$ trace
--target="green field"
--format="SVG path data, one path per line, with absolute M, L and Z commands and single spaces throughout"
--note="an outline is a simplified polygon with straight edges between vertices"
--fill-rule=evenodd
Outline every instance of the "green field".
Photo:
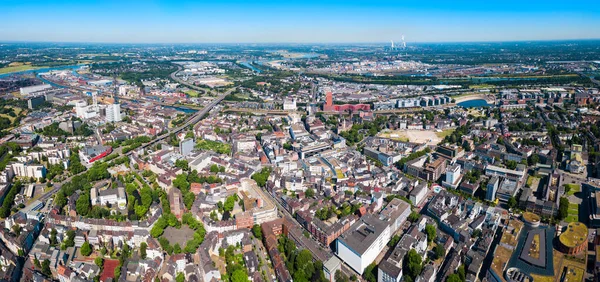
M 567 222 L 575 222 L 579 221 L 579 205 L 574 203 L 570 203 L 569 205 L 568 214 L 564 221 Z
M 435 132 L 435 133 L 438 137 L 442 139 L 446 137 L 447 136 L 451 135 L 455 130 L 456 129 L 445 129 L 447 130 L 442 130 L 442 132 Z
M 190 90 L 185 91 L 186 94 L 191 97 L 197 97 L 199 96 L 199 92 L 195 90 L 190 89 Z
M 581 186 L 576 184 L 565 184 L 565 193 L 569 196 L 573 195 L 581 191 Z
M 9 73 L 24 71 L 28 70 L 39 69 L 39 67 L 35 67 L 30 65 L 21 65 L 17 66 L 12 66 L 0 68 L 0 74 L 4 74 Z

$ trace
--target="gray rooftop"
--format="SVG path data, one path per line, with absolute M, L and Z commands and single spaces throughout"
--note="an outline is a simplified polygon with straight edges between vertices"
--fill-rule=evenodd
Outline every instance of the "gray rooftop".
M 364 216 L 354 224 L 352 225 L 350 229 L 343 233 L 338 239 L 342 241 L 345 245 L 353 250 L 357 253 L 362 255 L 380 235 L 387 226 L 387 223 L 377 218 L 376 216 L 370 214 Z

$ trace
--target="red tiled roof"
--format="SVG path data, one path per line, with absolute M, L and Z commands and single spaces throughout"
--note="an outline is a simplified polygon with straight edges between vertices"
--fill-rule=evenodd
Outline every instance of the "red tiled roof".
M 114 271 L 119 265 L 119 260 L 110 260 L 108 259 L 104 261 L 104 266 L 103 271 L 101 274 L 100 281 L 106 281 L 110 278 L 114 278 Z
M 366 209 L 363 205 L 360 209 L 359 207 L 359 212 L 361 216 L 365 215 L 366 213 Z

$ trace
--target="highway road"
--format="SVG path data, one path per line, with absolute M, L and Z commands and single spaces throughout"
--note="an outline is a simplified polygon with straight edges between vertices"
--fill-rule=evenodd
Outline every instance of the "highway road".
M 207 92 L 207 89 L 202 88 L 195 85 L 190 84 L 178 78 L 177 78 L 176 74 L 182 69 L 182 67 L 178 65 L 178 70 L 170 74 L 170 78 L 175 81 L 181 84 L 185 85 L 189 88 L 199 91 L 202 91 L 202 95 L 203 94 Z M 209 92 L 211 91 L 209 90 L 208 90 Z M 211 94 L 213 93 L 208 93 Z

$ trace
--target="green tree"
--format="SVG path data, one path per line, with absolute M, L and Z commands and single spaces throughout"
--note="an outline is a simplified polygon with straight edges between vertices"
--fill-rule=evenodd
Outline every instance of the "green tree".
M 147 244 L 146 242 L 142 242 L 140 245 L 140 256 L 142 259 L 146 259 L 147 253 L 146 254 L 147 250 Z
M 91 245 L 90 246 L 89 242 L 85 241 L 82 246 L 80 250 L 81 254 L 84 256 L 90 256 L 93 251 Z
M 264 239 L 263 238 L 262 230 L 260 226 L 258 224 L 254 224 L 252 228 L 252 232 L 254 236 L 260 240 Z
M 117 281 L 118 281 L 121 275 L 121 270 L 120 266 L 119 266 L 115 268 L 114 271 L 114 276 Z
M 368 281 L 371 282 L 376 282 L 377 280 L 377 265 L 374 263 L 372 263 L 366 267 L 363 273 L 363 278 Z
M 260 187 L 264 187 L 265 186 L 269 176 L 270 176 L 271 170 L 270 168 L 266 167 L 259 172 L 255 173 L 250 177 L 254 180 L 255 180 Z
M 427 224 L 425 228 L 425 232 L 427 235 L 427 239 L 428 243 L 431 243 L 436 236 L 436 229 L 435 225 L 431 224 Z
M 308 198 L 310 198 L 314 197 L 315 193 L 313 189 L 311 188 L 307 188 L 305 192 L 305 196 Z
M 314 267 L 312 261 L 312 255 L 309 250 L 303 249 L 297 255 L 295 259 L 295 270 L 302 270 L 306 276 L 307 277 L 311 277 L 314 273 Z
M 235 205 L 236 199 L 236 195 L 228 196 L 223 206 L 225 212 L 226 211 L 232 211 Z
M 248 276 L 243 269 L 236 269 L 231 275 L 231 282 L 246 282 L 250 280 L 248 280 Z
M 516 168 L 517 164 L 517 162 L 515 161 L 509 160 L 507 161 L 506 162 L 506 167 L 509 169 L 514 170 Z
M 180 244 L 179 246 L 179 243 L 176 243 L 174 246 L 174 252 L 175 254 L 179 254 L 183 252 L 182 251 Z
M 412 211 L 409 216 L 408 219 L 409 221 L 414 223 L 415 222 L 420 218 L 420 214 L 413 211 Z
M 55 205 L 61 208 L 62 209 L 67 203 L 67 199 L 63 190 L 61 189 L 55 194 L 54 201 Z
M 399 241 L 400 240 L 400 236 L 398 235 L 394 235 L 390 240 L 387 245 L 389 246 L 387 247 L 394 248 Z
M 177 275 L 175 280 L 177 281 L 175 282 L 183 282 L 185 281 L 185 277 L 183 273 L 179 272 Z
M 186 192 L 183 197 L 183 201 L 186 208 L 189 210 L 191 209 L 193 204 L 195 200 L 195 194 L 191 192 Z
M 422 267 L 422 257 L 417 253 L 415 249 L 411 249 L 406 255 L 404 261 L 404 268 L 406 271 L 406 275 L 412 279 L 414 281 L 415 278 L 421 273 Z
M 442 245 L 438 244 L 437 243 L 433 250 L 435 255 L 435 258 L 433 259 L 438 259 L 444 257 L 446 252 L 445 248 Z
M 283 148 L 286 150 L 291 151 L 293 148 L 292 144 L 288 142 L 287 142 L 283 144 Z
M 72 247 L 75 245 L 74 241 L 75 235 L 76 235 L 74 230 L 71 229 L 66 232 L 66 234 L 67 236 L 64 242 L 64 245 L 67 247 Z
M 47 276 L 51 276 L 52 274 L 50 267 L 50 260 L 46 259 L 42 262 L 41 266 L 41 270 L 43 274 Z
M 89 213 L 90 207 L 91 206 L 89 193 L 84 193 L 77 199 L 76 204 L 76 211 L 78 215 L 85 216 Z
M 188 161 L 183 159 L 178 159 L 180 160 L 176 160 L 175 165 L 177 167 L 185 171 L 187 171 L 189 170 L 189 166 Z
M 102 269 L 103 268 L 104 260 L 102 257 L 96 257 L 94 261 L 97 266 Z
M 531 166 L 535 165 L 535 164 L 539 163 L 539 156 L 537 154 L 533 154 L 528 160 L 528 164 Z
M 559 207 L 557 215 L 557 218 L 560 220 L 565 219 L 568 215 L 569 202 L 567 198 L 565 197 L 561 197 L 559 201 Z
M 53 227 L 50 233 L 50 239 L 49 237 L 50 245 L 52 246 L 56 246 L 58 242 L 57 239 L 57 230 L 54 228 Z
M 515 197 L 513 196 L 512 195 L 509 199 L 507 204 L 510 209 L 511 207 L 511 209 L 516 207 L 517 205 L 517 201 Z
M 463 281 L 458 274 L 452 273 L 454 274 L 450 274 L 446 279 L 446 282 L 463 282 Z
M 461 265 L 460 265 L 456 272 L 461 280 L 461 281 L 465 281 L 466 279 L 466 274 L 465 265 L 463 264 Z
M 185 174 L 180 174 L 176 176 L 172 183 L 174 187 L 175 187 L 182 191 L 188 191 L 190 186 L 190 184 L 187 179 L 187 175 Z

